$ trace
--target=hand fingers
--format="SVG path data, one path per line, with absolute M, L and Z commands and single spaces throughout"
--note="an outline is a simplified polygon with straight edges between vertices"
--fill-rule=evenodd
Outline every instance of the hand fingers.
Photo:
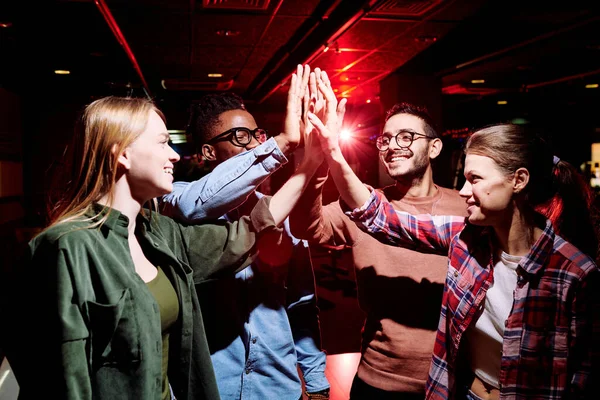
M 297 77 L 296 82 L 295 80 L 296 87 L 295 92 L 296 96 L 300 97 L 301 99 L 302 86 L 301 88 L 302 80 L 302 76 L 303 70 L 302 65 L 298 64 L 296 68 L 296 72 L 295 73 Z
M 296 85 L 297 77 L 295 73 L 292 76 L 290 86 L 288 93 L 288 99 L 287 104 L 288 110 L 293 109 L 296 104 L 296 93 L 297 87 Z
M 310 97 L 316 99 L 318 91 L 317 86 L 316 77 L 316 73 L 311 71 L 309 81 L 310 93 Z
M 322 72 L 321 70 L 321 79 L 326 85 L 327 86 L 331 88 L 331 83 L 327 73 L 323 70 Z
M 336 113 L 337 109 L 337 99 L 335 94 L 331 86 L 327 86 L 325 82 L 321 79 L 317 79 L 317 83 L 319 90 L 325 98 L 327 104 L 327 108 L 328 122 L 330 117 L 334 117 Z
M 314 69 L 317 85 L 318 86 L 319 79 L 321 79 L 322 71 L 320 68 L 315 68 L 315 71 Z M 323 101 L 323 96 L 321 92 L 317 90 L 316 93 L 317 102 L 318 101 Z
M 328 132 L 327 128 L 324 125 L 321 121 L 314 113 L 310 112 L 309 111 L 308 116 L 309 120 L 312 124 L 319 132 L 321 134 Z
M 341 128 L 343 125 L 344 115 L 345 117 L 347 99 L 346 98 L 342 98 L 339 103 L 336 110 L 338 121 L 338 126 Z
M 304 95 L 308 90 L 308 84 L 310 73 L 310 67 L 309 65 L 305 65 L 303 69 L 302 77 L 301 82 L 301 91 L 299 94 L 300 97 L 303 97 Z
M 304 92 L 303 101 L 302 118 L 306 120 L 306 116 L 309 111 L 310 99 L 308 91 L 306 91 Z

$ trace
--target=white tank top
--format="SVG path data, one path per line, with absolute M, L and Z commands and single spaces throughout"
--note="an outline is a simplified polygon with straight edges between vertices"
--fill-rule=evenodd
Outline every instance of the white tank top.
M 517 276 L 516 269 L 522 256 L 512 256 L 502 251 L 500 259 L 496 264 L 493 271 L 494 281 L 493 286 L 488 289 L 484 303 L 484 310 L 476 323 L 467 330 L 466 334 L 468 355 L 471 369 L 478 378 L 495 388 L 499 388 L 499 379 L 503 339 L 505 324 L 513 305 L 513 294 L 517 284 Z

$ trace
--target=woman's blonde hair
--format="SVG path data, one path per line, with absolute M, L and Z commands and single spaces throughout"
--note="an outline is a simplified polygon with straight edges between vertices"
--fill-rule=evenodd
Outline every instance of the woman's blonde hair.
M 146 128 L 150 112 L 154 111 L 165 121 L 164 114 L 148 99 L 109 96 L 96 100 L 86 107 L 81 120 L 81 126 L 75 138 L 74 153 L 73 176 L 65 195 L 57 204 L 51 214 L 51 221 L 50 226 L 82 217 L 89 210 L 92 205 L 103 197 L 108 196 L 107 207 L 113 203 L 113 188 L 116 182 L 118 167 L 118 157 L 127 147 L 133 143 Z M 108 213 L 96 221 L 91 227 L 99 226 L 107 219 Z

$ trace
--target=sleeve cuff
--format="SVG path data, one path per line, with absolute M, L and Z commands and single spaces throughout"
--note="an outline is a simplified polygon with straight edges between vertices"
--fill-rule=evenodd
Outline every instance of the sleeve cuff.
M 306 388 L 306 392 L 311 393 L 318 392 L 330 388 L 330 384 L 325 376 L 324 372 L 314 372 L 308 376 L 304 377 Z
M 354 220 L 361 220 L 373 215 L 378 206 L 382 199 L 380 194 L 372 187 L 368 185 L 364 185 L 371 191 L 370 196 L 362 206 L 358 208 L 350 209 L 340 198 L 340 203 L 345 214 Z
M 264 157 L 262 164 L 266 170 L 270 172 L 275 170 L 288 162 L 288 160 L 279 148 L 274 138 L 269 138 L 266 142 L 259 146 L 254 149 L 256 156 L 260 158 Z M 266 157 L 270 155 L 272 157 Z

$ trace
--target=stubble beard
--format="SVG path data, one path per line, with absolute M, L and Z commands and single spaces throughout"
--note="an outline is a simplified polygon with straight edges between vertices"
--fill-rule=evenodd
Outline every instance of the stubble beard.
M 391 178 L 396 181 L 404 185 L 415 186 L 420 184 L 423 180 L 425 174 L 430 164 L 427 154 L 413 155 L 412 158 L 406 161 L 408 162 L 412 161 L 413 164 L 408 171 L 402 173 L 400 172 L 395 172 L 394 169 L 388 169 L 388 173 Z

